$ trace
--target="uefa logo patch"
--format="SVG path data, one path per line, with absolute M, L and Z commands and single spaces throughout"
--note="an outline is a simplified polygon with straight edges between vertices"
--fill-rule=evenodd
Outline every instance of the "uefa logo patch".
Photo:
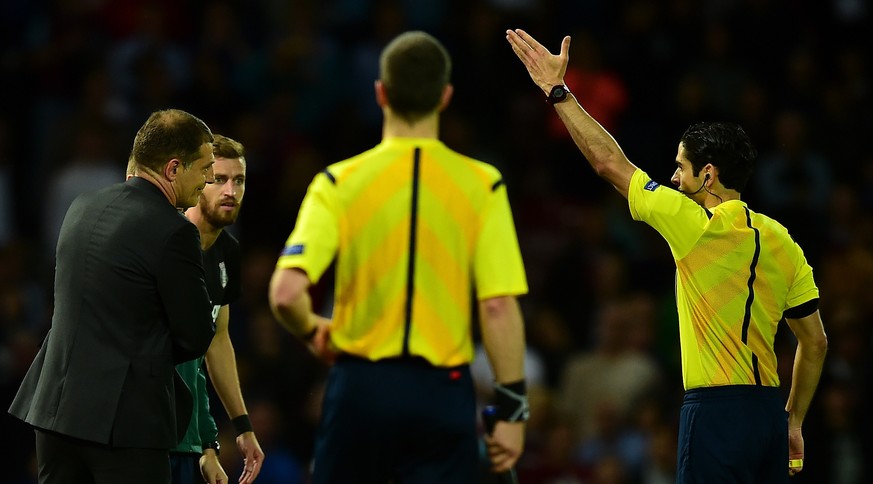
M 661 185 L 656 182 L 652 180 L 650 180 L 644 187 L 644 189 L 650 191 L 654 192 L 656 188 L 657 188 Z
M 291 246 L 287 246 L 283 249 L 281 254 L 282 256 L 293 255 L 299 255 L 303 254 L 304 250 L 304 244 L 296 244 Z

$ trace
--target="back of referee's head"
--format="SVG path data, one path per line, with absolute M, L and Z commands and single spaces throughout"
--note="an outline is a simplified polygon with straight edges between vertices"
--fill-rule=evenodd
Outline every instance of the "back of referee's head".
M 444 91 L 449 82 L 451 70 L 451 60 L 447 50 L 434 36 L 421 31 L 409 31 L 397 36 L 383 49 L 380 59 L 380 79 L 385 89 L 385 94 L 393 112 L 406 121 L 412 123 L 436 111 L 441 105 Z

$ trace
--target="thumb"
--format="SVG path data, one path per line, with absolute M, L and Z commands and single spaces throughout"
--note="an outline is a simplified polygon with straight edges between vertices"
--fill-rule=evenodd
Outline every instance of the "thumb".
M 560 53 L 561 58 L 562 57 L 566 57 L 568 54 L 569 49 L 571 41 L 571 37 L 569 36 L 565 36 L 562 41 Z

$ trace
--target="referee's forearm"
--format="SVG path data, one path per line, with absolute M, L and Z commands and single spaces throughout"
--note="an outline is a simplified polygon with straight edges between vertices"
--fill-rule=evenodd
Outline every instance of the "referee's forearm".
M 792 429 L 801 427 L 810 405 L 821 375 L 826 353 L 826 346 L 818 345 L 806 345 L 799 341 L 796 351 L 793 369 L 792 384 L 786 407 L 789 414 L 789 428 Z
M 597 175 L 612 184 L 622 195 L 626 197 L 631 176 L 636 169 L 630 162 L 619 145 L 610 133 L 583 108 L 571 92 L 566 101 L 554 104 L 556 111 L 575 143 Z
M 302 294 L 298 299 L 287 303 L 280 303 L 271 305 L 275 317 L 284 328 L 296 336 L 302 338 L 311 332 L 310 322 L 311 310 L 311 302 L 308 294 Z
M 524 327 L 520 309 L 515 297 L 508 296 L 490 299 L 480 302 L 480 323 L 483 342 L 497 383 L 511 383 L 524 379 L 524 364 L 525 346 Z
M 310 283 L 308 277 L 302 271 L 285 269 L 277 269 L 274 273 L 270 283 L 269 303 L 274 316 L 283 327 L 296 336 L 303 337 L 309 334 L 314 327 L 311 301 L 308 291 Z

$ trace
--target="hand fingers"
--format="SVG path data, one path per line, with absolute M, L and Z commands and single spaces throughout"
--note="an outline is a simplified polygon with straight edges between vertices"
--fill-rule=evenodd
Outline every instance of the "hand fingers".
M 262 464 L 261 460 L 252 455 L 244 459 L 244 469 L 239 479 L 239 484 L 250 484 L 254 482 L 258 475 Z
M 515 29 L 515 33 L 532 49 L 535 51 L 548 53 L 548 50 L 543 47 L 542 45 L 526 32 L 521 29 Z
M 530 48 L 530 46 L 513 31 L 508 29 L 506 32 L 506 37 L 509 42 L 514 45 L 518 44 L 519 48 L 520 47 Z
M 240 475 L 239 482 L 241 484 L 251 484 L 254 480 L 254 476 L 250 467 L 246 466 L 243 471 L 244 472 Z
M 258 476 L 262 465 L 262 461 L 254 461 L 256 462 L 252 465 L 251 474 L 251 481 L 249 482 L 254 482 L 255 480 Z
M 531 48 L 516 34 L 512 30 L 507 30 L 506 37 L 509 42 L 512 49 L 520 60 L 524 61 L 527 53 Z

